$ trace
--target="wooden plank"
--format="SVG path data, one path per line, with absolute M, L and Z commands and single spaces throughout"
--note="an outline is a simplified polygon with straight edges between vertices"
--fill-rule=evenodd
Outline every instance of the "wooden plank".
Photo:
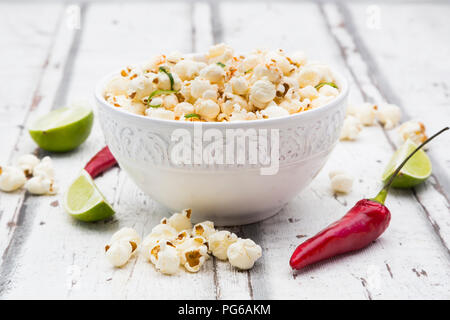
M 337 6 L 327 5 L 325 10 L 330 21 L 332 31 L 343 53 L 347 63 L 352 70 L 366 99 L 379 102 L 393 102 L 403 106 L 405 114 L 404 118 L 408 118 L 410 114 L 415 114 L 413 117 L 424 122 L 429 129 L 429 134 L 449 124 L 445 122 L 449 110 L 444 107 L 445 93 L 441 91 L 441 95 L 429 94 L 433 89 L 428 87 L 431 76 L 434 80 L 443 82 L 447 74 L 445 69 L 437 68 L 426 73 L 427 67 L 417 63 L 417 59 L 406 52 L 411 49 L 409 43 L 419 43 L 424 47 L 432 46 L 432 42 L 426 43 L 430 39 L 424 34 L 429 34 L 433 37 L 446 30 L 442 21 L 437 23 L 436 32 L 430 29 L 426 30 L 422 33 L 422 27 L 416 26 L 411 29 L 411 23 L 404 22 L 399 24 L 405 29 L 401 30 L 397 23 L 388 23 L 397 12 L 400 17 L 398 5 L 388 6 L 384 5 L 380 8 L 383 19 L 383 34 L 387 34 L 387 43 L 381 47 L 373 30 L 368 29 L 360 18 L 365 6 L 355 6 L 352 14 L 343 6 Z M 431 179 L 414 190 L 414 195 L 445 247 L 449 250 L 450 246 L 450 220 L 447 181 L 450 177 L 448 173 L 448 152 L 439 146 L 450 145 L 450 135 L 443 135 L 438 143 L 434 142 L 428 150 L 433 162 L 433 169 L 435 173 Z M 429 18 L 436 22 L 442 20 L 437 12 L 446 13 L 448 6 L 431 6 L 415 5 L 407 7 L 417 13 L 424 11 Z M 398 42 L 397 39 L 405 39 L 399 36 L 398 32 L 407 35 L 414 31 L 418 36 L 414 41 Z M 389 141 L 394 147 L 398 142 L 396 130 L 385 131 Z M 423 108 L 424 96 L 429 97 L 430 110 L 424 113 Z M 450 46 L 444 42 L 440 50 L 432 50 L 440 53 L 450 50 Z M 392 54 L 387 56 L 380 47 L 391 48 L 395 45 L 396 50 L 391 50 Z M 352 21 L 357 16 L 358 33 L 354 30 L 355 26 Z M 404 70 L 411 70 L 412 74 L 403 77 Z M 359 33 L 364 33 L 364 38 L 359 37 Z M 396 85 L 390 86 L 391 79 Z M 366 43 L 371 45 L 366 49 Z M 422 74 L 417 71 L 420 67 Z M 446 102 L 450 102 L 449 96 Z
M 379 176 L 393 151 L 379 125 L 364 130 L 357 142 L 340 143 L 333 152 L 327 165 L 309 187 L 276 216 L 261 223 L 244 227 L 244 232 L 262 244 L 264 252 L 262 260 L 250 273 L 255 298 L 368 298 L 373 299 L 394 297 L 399 298 L 438 297 L 449 296 L 449 289 L 445 284 L 449 279 L 448 256 L 423 214 L 422 208 L 410 192 L 393 191 L 387 202 L 393 214 L 391 226 L 381 239 L 358 254 L 346 255 L 293 274 L 288 265 L 289 257 L 296 245 L 342 215 L 360 198 L 373 196 L 379 187 Z M 352 86 L 351 101 L 363 101 L 362 93 L 351 76 L 352 70 L 348 65 L 322 14 L 321 7 L 311 3 L 247 4 L 226 3 L 220 6 L 223 30 L 223 40 L 240 51 L 247 51 L 256 47 L 283 48 L 287 50 L 304 49 L 310 57 L 330 63 L 341 69 L 349 76 Z M 336 168 L 344 168 L 356 177 L 354 191 L 346 196 L 333 197 L 329 188 L 328 171 Z M 418 276 L 414 271 L 424 269 L 428 276 Z M 264 32 L 261 31 L 260 21 L 265 21 Z M 364 161 L 354 161 L 364 155 Z
M 2 101 L 0 108 L 1 118 L 0 135 L 0 140 L 2 144 L 1 163 L 13 163 L 20 154 L 33 152 L 35 148 L 24 127 L 25 123 L 30 116 L 35 115 L 38 107 L 50 108 L 49 94 L 51 96 L 51 89 L 48 84 L 58 77 L 60 70 L 59 66 L 65 56 L 59 52 L 60 48 L 54 45 L 55 41 L 61 40 L 61 28 L 57 29 L 62 23 L 62 7 L 58 4 L 45 4 L 41 6 L 30 4 L 6 4 L 2 3 L 0 13 L 3 34 L 1 38 L 2 46 L 9 47 L 4 52 L 0 67 L 4 72 L 0 74 L 2 85 L 1 89 Z M 12 193 L 0 193 L 0 263 L 2 262 L 10 245 L 13 234 L 20 223 L 21 208 L 25 198 L 23 190 Z M 43 10 L 47 11 L 47 16 L 36 15 L 36 10 Z M 60 45 L 67 45 L 67 35 Z M 28 23 L 17 25 L 17 21 L 28 21 Z M 20 60 L 24 63 L 16 63 Z
M 43 70 L 47 67 L 49 50 L 51 46 L 57 20 L 60 15 L 61 6 L 56 4 L 48 5 L 9 3 L 0 3 L 0 45 L 2 49 L 0 64 L 1 71 L 0 76 L 0 94 L 2 98 L 0 102 L 0 142 L 2 148 L 0 155 L 0 163 L 6 164 L 10 161 L 11 151 L 15 148 L 16 138 L 20 133 L 30 107 L 39 103 L 40 97 L 35 91 Z M 49 16 L 36 15 L 36 10 L 46 10 Z M 28 21 L 18 25 L 17 21 Z
M 115 170 L 96 180 L 98 185 L 108 199 L 114 203 L 117 213 L 113 220 L 91 224 L 80 223 L 67 216 L 60 205 L 52 208 L 45 197 L 33 198 L 33 205 L 25 209 L 27 215 L 34 215 L 35 219 L 31 223 L 22 255 L 14 257 L 8 279 L 11 283 L 3 293 L 3 297 L 34 297 L 38 295 L 43 298 L 65 297 L 70 298 L 186 298 L 210 299 L 215 297 L 216 292 L 212 259 L 208 261 L 204 271 L 197 274 L 181 273 L 177 276 L 169 277 L 157 273 L 153 267 L 141 257 L 133 260 L 124 269 L 113 269 L 103 257 L 103 248 L 114 231 L 123 226 L 133 226 L 144 236 L 161 218 L 169 213 L 146 196 L 129 180 L 125 173 Z M 182 27 L 190 23 L 189 4 L 132 3 L 127 5 L 99 3 L 88 5 L 83 16 L 82 35 L 69 69 L 71 75 L 65 88 L 68 101 L 91 93 L 96 81 L 107 72 L 131 62 L 141 61 L 160 51 L 180 50 L 186 52 L 191 50 L 190 30 Z M 54 158 L 58 178 L 64 191 L 81 165 L 105 142 L 96 122 L 91 138 L 78 150 Z M 161 28 L 169 14 L 173 20 L 173 29 Z M 133 43 L 133 50 L 121 45 Z M 46 290 L 42 292 L 42 278 L 46 283 Z M 108 50 L 115 54 L 105 55 Z M 150 14 L 157 11 L 157 15 Z

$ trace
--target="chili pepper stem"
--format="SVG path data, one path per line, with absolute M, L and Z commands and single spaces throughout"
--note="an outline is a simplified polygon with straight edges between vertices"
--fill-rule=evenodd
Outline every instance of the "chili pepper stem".
M 375 201 L 381 204 L 384 204 L 386 198 L 389 190 L 395 178 L 399 173 L 403 167 L 414 154 L 418 151 L 425 145 L 433 139 L 442 133 L 447 130 L 449 130 L 449 127 L 445 127 L 438 132 L 433 135 L 418 146 L 412 153 L 408 155 L 396 169 L 390 178 L 383 187 L 380 191 L 375 197 L 370 199 L 370 200 Z

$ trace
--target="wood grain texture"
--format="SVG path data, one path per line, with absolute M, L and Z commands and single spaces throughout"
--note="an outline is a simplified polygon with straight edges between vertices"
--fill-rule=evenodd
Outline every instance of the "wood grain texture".
M 379 177 L 393 150 L 393 135 L 377 125 L 365 128 L 356 142 L 339 143 L 327 164 L 310 186 L 275 216 L 260 223 L 228 229 L 240 236 L 253 239 L 263 247 L 263 257 L 250 272 L 242 272 L 231 268 L 228 263 L 210 259 L 198 275 L 182 272 L 172 277 L 161 275 L 141 256 L 134 257 L 123 269 L 113 269 L 103 257 L 103 247 L 115 231 L 124 226 L 132 226 L 144 237 L 169 212 L 138 189 L 125 173 L 116 168 L 96 179 L 96 183 L 118 212 L 113 219 L 89 224 L 78 222 L 68 217 L 61 207 L 62 192 L 56 197 L 27 197 L 22 193 L 0 194 L 0 249 L 3 253 L 0 270 L 0 298 L 51 298 L 218 299 L 304 299 L 325 298 L 348 299 L 425 298 L 450 298 L 450 264 L 448 250 L 449 223 L 448 203 L 434 178 L 414 191 L 393 191 L 386 201 L 393 215 L 391 225 L 383 237 L 364 250 L 326 261 L 301 272 L 292 272 L 287 262 L 296 245 L 342 215 L 360 198 L 373 196 L 379 188 Z M 39 33 L 36 28 L 23 27 L 23 40 L 32 32 L 38 32 L 40 38 L 36 43 L 36 55 L 26 60 L 23 72 L 30 68 L 35 71 L 25 84 L 28 93 L 19 100 L 6 91 L 7 103 L 0 104 L 0 137 L 7 147 L 0 155 L 0 162 L 7 162 L 24 153 L 34 151 L 34 145 L 28 136 L 14 126 L 25 125 L 27 120 L 70 101 L 85 99 L 90 101 L 94 85 L 104 74 L 130 63 L 147 60 L 152 54 L 177 50 L 182 52 L 205 51 L 212 43 L 225 41 L 242 53 L 258 47 L 281 48 L 291 51 L 302 49 L 311 57 L 334 65 L 349 78 L 352 89 L 350 100 L 355 102 L 371 99 L 382 102 L 394 95 L 415 102 L 406 90 L 414 87 L 414 80 L 402 89 L 399 73 L 394 73 L 388 94 L 374 82 L 389 70 L 394 62 L 385 56 L 393 50 L 379 51 L 375 61 L 368 61 L 360 49 L 384 44 L 374 35 L 367 35 L 367 44 L 363 16 L 365 3 L 342 7 L 334 3 L 233 1 L 227 2 L 145 2 L 109 3 L 101 1 L 82 5 L 82 28 L 75 32 L 64 27 L 65 6 L 50 1 L 45 8 L 51 12 L 44 22 L 32 12 L 37 8 L 26 4 L 20 5 L 21 13 L 46 32 Z M 96 121 L 91 137 L 78 149 L 68 154 L 53 155 L 59 185 L 63 192 L 85 162 L 104 145 L 103 135 Z M 328 171 L 337 168 L 345 169 L 356 177 L 352 194 L 334 196 L 329 187 Z M 16 52 L 27 49 L 29 44 L 18 41 L 21 37 L 0 38 Z M 405 53 L 400 50 L 394 61 L 399 70 L 412 68 L 414 58 L 400 59 Z M 443 112 L 445 89 L 437 89 L 433 114 Z M 446 154 L 431 150 L 432 155 L 444 169 Z M 430 114 L 426 115 L 431 129 L 440 125 L 439 118 Z M 446 19 L 435 8 L 426 6 L 434 20 Z M 11 114 L 11 105 L 21 109 L 9 122 L 2 116 Z M 417 20 L 416 33 L 425 44 L 427 31 L 421 31 Z M 402 6 L 383 3 L 383 10 L 399 10 Z M 425 98 L 426 88 L 415 91 L 418 101 Z M 440 71 L 434 68 L 428 75 L 442 79 Z M 1 6 L 11 13 L 18 9 L 8 3 Z M 3 138 L 5 132 L 14 133 L 13 142 Z M 9 20 L 1 30 L 8 30 L 16 25 Z M 351 18 L 352 27 L 343 24 L 344 18 Z M 386 40 L 391 47 L 397 37 Z M 166 27 L 167 17 L 171 18 L 170 28 Z M 19 90 L 12 82 L 7 88 Z M 13 73 L 10 63 L 4 66 Z M 439 31 L 448 30 L 438 24 Z M 12 52 L 8 61 L 15 61 Z M 386 28 L 399 27 L 389 23 Z M 418 72 L 412 79 L 421 78 Z M 371 74 L 376 64 L 376 75 Z

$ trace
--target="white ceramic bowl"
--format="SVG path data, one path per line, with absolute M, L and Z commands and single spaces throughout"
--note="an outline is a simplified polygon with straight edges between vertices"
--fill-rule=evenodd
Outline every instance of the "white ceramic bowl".
M 193 221 L 210 220 L 219 226 L 248 224 L 265 219 L 275 214 L 288 202 L 311 182 L 323 166 L 338 140 L 345 114 L 346 99 L 348 94 L 348 83 L 342 75 L 334 73 L 337 84 L 341 90 L 340 95 L 330 103 L 319 108 L 286 117 L 262 120 L 221 123 L 200 123 L 203 129 L 218 129 L 225 138 L 227 129 L 279 129 L 279 172 L 274 175 L 261 175 L 260 169 L 268 165 L 250 164 L 247 153 L 245 164 L 213 164 L 175 165 L 171 152 L 177 142 L 170 139 L 175 129 L 184 129 L 194 137 L 194 128 L 200 122 L 187 122 L 155 119 L 133 114 L 110 105 L 105 100 L 103 96 L 104 88 L 114 74 L 105 77 L 98 85 L 95 92 L 100 122 L 107 144 L 121 167 L 144 192 L 174 212 L 187 208 L 193 208 Z

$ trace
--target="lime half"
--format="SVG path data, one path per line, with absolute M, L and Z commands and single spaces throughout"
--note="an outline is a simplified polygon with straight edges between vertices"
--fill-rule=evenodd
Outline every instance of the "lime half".
M 92 128 L 94 115 L 91 108 L 81 106 L 75 107 L 66 107 L 55 110 L 35 120 L 29 127 L 29 132 L 34 141 L 44 150 L 55 152 L 62 152 L 69 151 L 76 148 L 88 138 Z
M 104 199 L 104 197 L 98 189 L 89 174 L 83 169 L 81 173 L 75 180 L 68 189 L 64 197 L 64 208 L 75 219 L 88 222 L 101 220 L 109 217 L 113 215 L 114 211 L 110 204 Z
M 432 174 L 432 167 L 429 158 L 423 150 L 419 150 L 405 165 L 394 179 L 392 186 L 398 188 L 409 188 L 419 184 L 427 179 Z M 384 183 L 386 183 L 400 164 L 408 155 L 412 153 L 417 146 L 413 141 L 407 140 L 394 154 L 390 160 L 383 174 L 382 179 Z

